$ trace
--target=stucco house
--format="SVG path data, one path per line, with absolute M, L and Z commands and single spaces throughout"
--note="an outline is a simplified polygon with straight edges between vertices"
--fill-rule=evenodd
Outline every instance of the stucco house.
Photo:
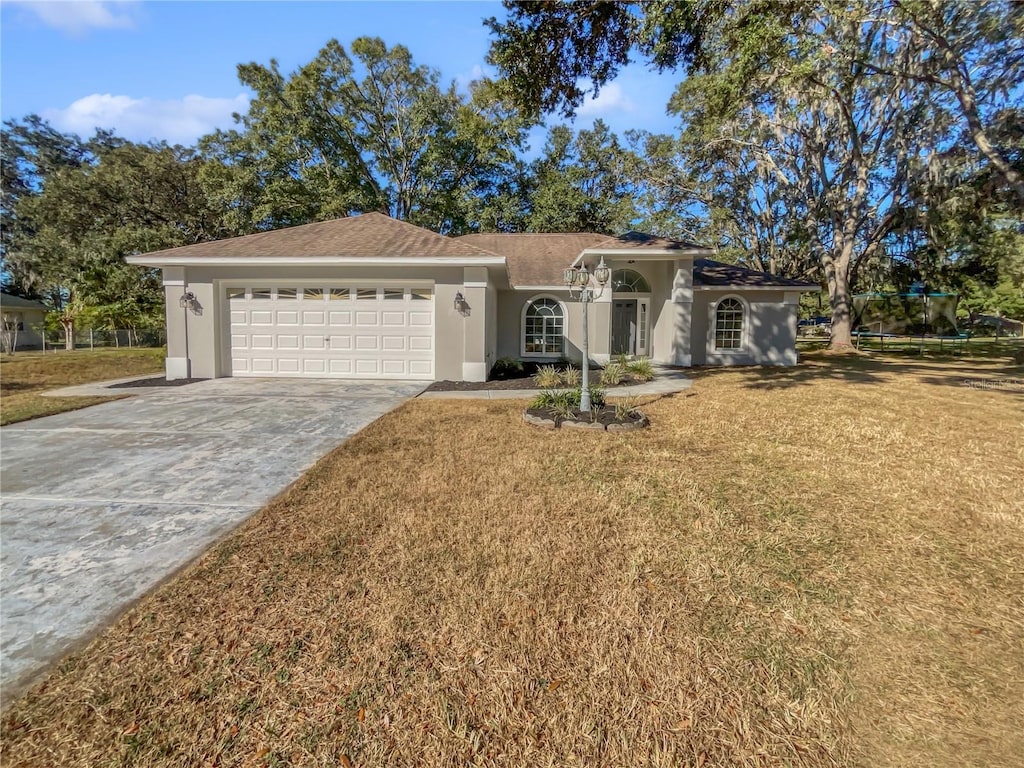
M 26 349 L 38 349 L 42 347 L 45 315 L 49 311 L 46 306 L 38 302 L 4 293 L 0 293 L 0 314 L 2 314 L 2 330 L 16 340 L 15 350 Z
M 580 359 L 582 312 L 563 284 L 564 268 L 582 261 L 592 270 L 602 258 L 612 271 L 610 283 L 590 308 L 590 348 L 592 361 L 601 363 L 618 354 L 646 356 L 657 362 L 686 366 L 709 364 L 795 365 L 798 294 L 818 286 L 711 261 L 709 248 L 632 232 L 616 238 L 598 234 L 474 234 L 452 239 L 375 212 L 361 215 L 128 257 L 130 263 L 162 268 L 167 310 L 167 378 L 259 377 L 368 378 L 483 381 L 499 357 L 535 360 Z

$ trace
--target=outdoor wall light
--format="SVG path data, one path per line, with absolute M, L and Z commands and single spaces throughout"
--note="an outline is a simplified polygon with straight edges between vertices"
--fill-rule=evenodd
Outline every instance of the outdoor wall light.
M 183 308 L 189 307 L 196 301 L 196 297 L 194 293 L 190 291 L 186 291 L 182 296 L 179 301 L 179 305 Z
M 463 307 L 464 301 L 464 295 L 460 292 L 456 292 L 454 299 L 454 309 L 457 311 L 461 311 Z

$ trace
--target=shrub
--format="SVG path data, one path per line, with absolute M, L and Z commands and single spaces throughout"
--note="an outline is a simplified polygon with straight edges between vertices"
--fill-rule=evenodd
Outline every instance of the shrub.
M 544 409 L 556 411 L 572 406 L 573 396 L 573 392 L 566 390 L 552 390 L 548 389 L 540 393 L 531 400 L 528 408 L 535 409 Z M 577 406 L 579 401 L 578 392 L 575 398 Z
M 614 404 L 615 416 L 618 421 L 625 421 L 635 413 L 636 409 L 636 398 L 631 396 L 620 399 Z
M 562 377 L 560 372 L 554 365 L 547 365 L 539 368 L 536 373 L 532 377 L 537 386 L 543 389 L 552 389 L 560 386 L 562 382 Z
M 654 371 L 653 366 L 649 359 L 645 357 L 631 361 L 627 364 L 626 369 L 636 381 L 645 382 L 653 380 L 654 376 Z
M 589 389 L 591 402 L 594 408 L 603 408 L 606 404 L 606 399 L 604 389 L 596 386 L 591 386 Z M 577 406 L 578 408 L 579 394 L 579 390 L 575 390 L 577 397 Z
M 497 360 L 491 370 L 490 378 L 501 380 L 521 377 L 524 372 L 524 367 L 522 361 L 509 357 L 504 357 Z
M 570 365 L 563 370 L 561 377 L 562 382 L 566 387 L 573 388 L 579 388 L 581 384 L 582 376 L 581 370 L 575 367 Z
M 624 366 L 617 362 L 611 362 L 606 365 L 601 374 L 601 385 L 607 387 L 618 386 L 626 377 L 626 370 Z
M 581 393 L 579 389 L 568 389 L 554 390 L 548 389 L 535 396 L 529 405 L 529 409 L 543 409 L 550 410 L 560 415 L 566 415 L 570 412 L 579 409 Z M 606 400 L 604 390 L 598 387 L 589 388 L 592 406 L 596 408 L 604 407 Z

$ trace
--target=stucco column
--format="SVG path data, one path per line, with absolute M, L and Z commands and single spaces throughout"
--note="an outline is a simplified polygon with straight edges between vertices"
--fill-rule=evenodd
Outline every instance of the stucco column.
M 488 313 L 487 302 L 488 272 L 486 267 L 464 267 L 462 292 L 464 299 L 462 310 L 464 326 L 464 346 L 462 370 L 462 378 L 466 381 L 485 381 L 488 373 L 487 348 L 487 321 Z
M 162 270 L 166 309 L 165 313 L 167 337 L 167 356 L 165 362 L 165 374 L 168 381 L 190 377 L 191 369 L 188 353 L 187 309 L 181 305 L 181 299 L 186 289 L 185 267 L 166 267 Z
M 691 334 L 693 303 L 693 261 L 688 259 L 675 259 L 671 300 L 668 306 L 672 320 L 671 361 L 674 365 L 687 366 L 692 365 Z

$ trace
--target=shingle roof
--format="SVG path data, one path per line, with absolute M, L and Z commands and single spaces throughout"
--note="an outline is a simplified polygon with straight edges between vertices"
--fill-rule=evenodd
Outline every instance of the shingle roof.
M 338 257 L 397 258 L 420 257 L 477 258 L 497 255 L 483 251 L 474 245 L 461 239 L 442 236 L 431 231 L 377 212 L 371 212 L 356 216 L 302 225 L 148 253 L 131 260 L 173 264 L 175 259 L 269 257 Z
M 606 235 L 591 233 L 546 234 L 542 233 L 476 233 L 462 236 L 456 239 L 506 257 L 509 281 L 514 286 L 563 286 L 563 272 L 583 250 L 608 239 Z
M 779 276 L 746 268 L 738 265 L 728 264 L 701 258 L 694 261 L 693 283 L 695 287 L 734 287 L 797 288 L 814 289 L 821 288 L 818 284 Z
M 43 311 L 49 311 L 47 307 L 39 302 L 15 296 L 5 293 L 0 293 L 0 306 L 12 309 L 29 309 Z
M 697 249 L 711 252 L 709 248 L 691 242 L 671 239 L 634 231 L 630 231 L 625 234 L 608 238 L 590 247 L 596 250 L 627 249 L 680 250 L 690 250 Z

